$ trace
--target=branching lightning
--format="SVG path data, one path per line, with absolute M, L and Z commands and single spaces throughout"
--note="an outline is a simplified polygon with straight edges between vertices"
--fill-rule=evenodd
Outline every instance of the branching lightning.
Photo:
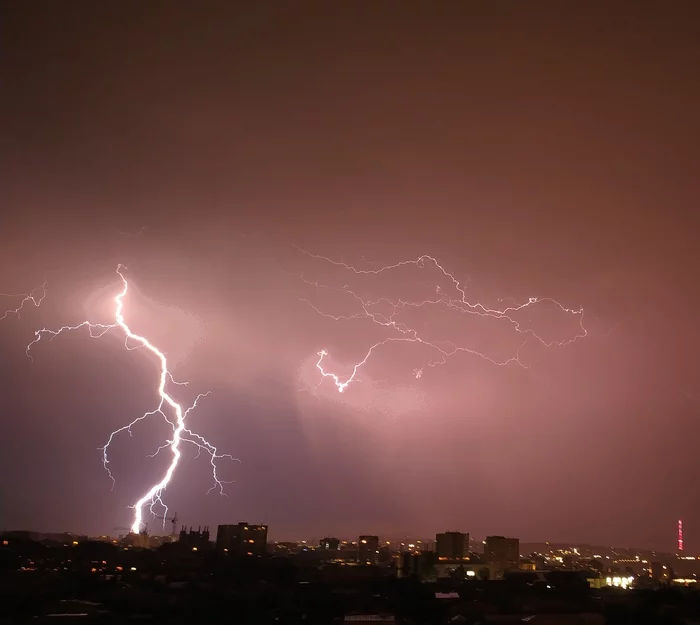
M 436 285 L 436 298 L 413 301 L 383 297 L 375 299 L 365 299 L 347 286 L 340 288 L 332 287 L 302 278 L 304 282 L 318 289 L 329 289 L 351 296 L 357 302 L 358 311 L 345 315 L 332 315 L 322 310 L 307 298 L 302 299 L 318 314 L 336 321 L 364 319 L 385 327 L 394 334 L 371 345 L 361 360 L 352 366 L 350 373 L 343 376 L 324 369 L 324 360 L 329 352 L 325 349 L 320 350 L 316 367 L 321 375 L 321 380 L 330 379 L 340 393 L 344 392 L 352 382 L 358 381 L 358 373 L 378 348 L 393 342 L 418 343 L 436 351 L 436 357 L 427 364 L 431 367 L 445 363 L 448 358 L 460 352 L 471 354 L 499 366 L 514 364 L 525 367 L 520 358 L 520 350 L 529 337 L 546 347 L 567 345 L 587 336 L 588 332 L 583 324 L 584 308 L 575 309 L 566 307 L 550 297 L 530 297 L 527 301 L 498 309 L 488 307 L 483 304 L 469 302 L 463 285 L 432 256 L 424 255 L 412 260 L 403 261 L 373 269 L 362 269 L 327 257 L 314 254 L 297 247 L 299 251 L 316 260 L 320 260 L 358 275 L 377 275 L 403 267 L 414 266 L 421 269 L 431 265 L 451 282 L 455 295 L 451 297 Z M 525 340 L 513 356 L 503 360 L 495 359 L 480 351 L 448 341 L 432 341 L 422 336 L 418 330 L 396 319 L 396 315 L 403 309 L 439 307 L 465 314 L 492 318 L 508 322 L 514 331 L 524 336 Z M 548 341 L 530 328 L 526 328 L 514 317 L 518 312 L 545 302 L 552 304 L 561 312 L 578 318 L 577 330 L 574 336 L 560 341 Z M 372 311 L 378 305 L 388 306 L 390 313 Z M 419 379 L 423 374 L 423 368 L 414 369 L 414 376 Z
M 4 297 L 16 300 L 20 298 L 19 305 L 14 308 L 6 309 L 0 317 L 0 322 L 9 316 L 13 315 L 20 317 L 23 309 L 27 306 L 32 305 L 36 307 L 40 306 L 46 296 L 46 283 L 43 283 L 42 285 L 34 289 L 30 293 L 22 294 L 0 294 L 0 297 Z
M 91 338 L 99 338 L 112 330 L 120 330 L 124 336 L 124 345 L 127 350 L 144 348 L 159 361 L 159 377 L 157 388 L 160 403 L 152 410 L 148 411 L 110 434 L 106 443 L 101 449 L 103 465 L 114 485 L 114 477 L 109 468 L 108 450 L 117 435 L 126 431 L 132 436 L 132 427 L 149 417 L 160 415 L 173 430 L 172 438 L 159 448 L 153 455 L 154 456 L 164 449 L 169 449 L 172 457 L 164 476 L 149 488 L 145 494 L 133 505 L 134 515 L 131 530 L 135 533 L 139 532 L 144 525 L 143 516 L 144 507 L 148 506 L 151 513 L 156 514 L 156 506 L 161 505 L 164 524 L 168 510 L 162 499 L 163 493 L 171 481 L 181 458 L 181 443 L 187 443 L 197 448 L 199 455 L 203 451 L 209 454 L 212 467 L 213 484 L 210 490 L 218 489 L 224 495 L 224 481 L 219 478 L 217 471 L 217 460 L 224 458 L 235 459 L 228 454 L 220 454 L 215 446 L 210 443 L 204 438 L 186 427 L 186 419 L 188 415 L 208 393 L 198 395 L 192 405 L 186 409 L 174 399 L 168 390 L 168 383 L 185 386 L 187 383 L 175 381 L 168 368 L 166 356 L 146 338 L 133 332 L 127 324 L 123 315 L 124 299 L 128 291 L 129 285 L 124 273 L 125 267 L 119 264 L 116 271 L 121 281 L 122 289 L 114 298 L 115 307 L 113 323 L 106 324 L 83 321 L 73 326 L 64 326 L 56 330 L 45 328 L 36 331 L 34 340 L 27 346 L 26 353 L 31 359 L 31 349 L 45 336 L 50 336 L 50 341 L 65 332 L 87 328 Z M 172 414 L 169 418 L 166 409 Z M 30 295 L 27 300 L 34 301 Z

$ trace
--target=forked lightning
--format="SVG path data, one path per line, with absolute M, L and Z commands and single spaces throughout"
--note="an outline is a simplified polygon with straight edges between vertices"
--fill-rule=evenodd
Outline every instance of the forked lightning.
M 185 442 L 197 447 L 199 453 L 204 451 L 210 455 L 214 483 L 209 491 L 217 488 L 222 495 L 225 482 L 218 477 L 216 461 L 222 458 L 234 459 L 231 455 L 218 453 L 217 448 L 201 436 L 186 427 L 186 418 L 191 410 L 197 406 L 198 401 L 208 393 L 198 395 L 193 404 L 186 409 L 174 399 L 168 390 L 168 384 L 182 385 L 187 383 L 175 382 L 168 368 L 166 356 L 146 338 L 133 332 L 127 324 L 123 315 L 124 299 L 128 292 L 129 284 L 124 274 L 125 266 L 119 265 L 116 270 L 123 288 L 114 298 L 115 307 L 113 323 L 106 324 L 83 321 L 73 326 L 64 326 L 56 330 L 44 328 L 35 332 L 35 338 L 27 347 L 27 354 L 31 359 L 31 349 L 45 336 L 50 336 L 52 340 L 64 332 L 87 328 L 91 338 L 99 338 L 111 330 L 118 330 L 123 333 L 125 349 L 130 350 L 143 347 L 155 357 L 159 364 L 159 372 L 157 388 L 159 402 L 156 408 L 143 414 L 124 426 L 111 433 L 105 446 L 101 448 L 104 468 L 114 482 L 112 474 L 109 468 L 108 450 L 116 435 L 125 431 L 131 434 L 131 427 L 150 416 L 159 415 L 172 427 L 173 433 L 172 437 L 153 454 L 168 448 L 173 456 L 163 477 L 149 488 L 141 498 L 133 505 L 134 515 L 131 530 L 135 533 L 139 532 L 143 526 L 143 510 L 146 505 L 155 516 L 155 507 L 158 503 L 164 511 L 162 515 L 165 523 L 167 507 L 162 500 L 163 493 L 170 483 L 179 463 L 181 455 L 180 443 Z M 167 408 L 172 414 L 170 419 L 166 413 Z

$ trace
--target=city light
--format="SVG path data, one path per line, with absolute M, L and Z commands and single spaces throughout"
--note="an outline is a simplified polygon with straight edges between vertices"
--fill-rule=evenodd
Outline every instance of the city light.
M 630 587 L 634 581 L 635 578 L 633 576 L 625 577 L 617 576 L 612 577 L 606 577 L 606 583 L 608 586 L 619 587 L 623 589 L 626 589 Z

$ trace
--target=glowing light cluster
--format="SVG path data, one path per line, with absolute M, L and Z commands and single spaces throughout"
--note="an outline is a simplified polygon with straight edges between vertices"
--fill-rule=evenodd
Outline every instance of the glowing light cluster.
M 83 321 L 73 326 L 64 326 L 55 330 L 44 328 L 35 332 L 35 338 L 26 348 L 27 355 L 31 358 L 31 349 L 45 336 L 50 336 L 52 340 L 64 332 L 87 328 L 91 338 L 100 338 L 111 330 L 120 330 L 124 336 L 124 344 L 127 351 L 143 347 L 157 359 L 159 366 L 157 390 L 159 402 L 156 408 L 143 414 L 110 434 L 106 443 L 101 449 L 104 467 L 114 484 L 114 478 L 109 468 L 108 449 L 117 435 L 126 431 L 131 435 L 131 427 L 150 416 L 159 415 L 172 427 L 173 435 L 152 456 L 167 448 L 173 454 L 164 476 L 151 486 L 133 506 L 134 514 L 131 530 L 135 533 L 140 531 L 143 526 L 143 509 L 147 504 L 152 514 L 156 514 L 155 507 L 158 503 L 164 511 L 162 515 L 164 524 L 168 510 L 162 499 L 163 493 L 171 481 L 181 458 L 181 443 L 188 443 L 198 448 L 198 456 L 203 451 L 209 454 L 212 467 L 213 484 L 209 491 L 217 489 L 222 495 L 225 482 L 220 479 L 217 473 L 217 460 L 222 458 L 235 459 L 228 454 L 220 454 L 215 446 L 199 435 L 186 427 L 186 419 L 190 411 L 196 407 L 200 399 L 210 393 L 199 394 L 191 406 L 186 409 L 174 399 L 168 390 L 168 383 L 185 386 L 187 383 L 175 381 L 169 371 L 166 356 L 146 338 L 133 332 L 127 324 L 123 315 L 124 299 L 128 292 L 129 284 L 123 272 L 125 267 L 119 265 L 116 271 L 122 283 L 122 289 L 114 298 L 114 322 L 108 324 Z M 165 413 L 167 407 L 174 416 L 174 420 Z
M 619 576 L 613 577 L 606 577 L 606 585 L 609 586 L 618 587 L 624 589 L 629 589 L 634 584 L 635 578 L 632 576 L 623 577 Z
M 436 297 L 417 301 L 381 297 L 372 300 L 363 298 L 346 285 L 342 288 L 332 287 L 302 278 L 305 283 L 320 289 L 331 289 L 352 297 L 357 302 L 358 311 L 345 315 L 333 315 L 323 311 L 308 299 L 303 298 L 318 314 L 336 321 L 347 320 L 367 319 L 392 331 L 393 335 L 376 342 L 370 346 L 361 360 L 352 366 L 349 374 L 343 375 L 326 370 L 323 363 L 329 351 L 321 349 L 316 367 L 322 376 L 321 380 L 330 379 L 340 393 L 344 392 L 352 382 L 357 380 L 358 373 L 377 349 L 390 343 L 400 342 L 421 344 L 437 352 L 437 359 L 428 362 L 429 368 L 445 363 L 448 358 L 458 353 L 468 353 L 499 366 L 514 364 L 525 367 L 520 358 L 520 350 L 526 341 L 521 345 L 513 356 L 502 360 L 495 359 L 476 349 L 453 342 L 433 341 L 426 338 L 415 328 L 395 319 L 398 312 L 403 309 L 439 306 L 465 314 L 504 320 L 510 323 L 514 331 L 535 340 L 546 347 L 567 345 L 587 336 L 588 333 L 583 324 L 584 310 L 568 308 L 549 297 L 530 297 L 523 303 L 501 308 L 491 308 L 478 302 L 474 303 L 467 300 L 465 289 L 452 273 L 448 272 L 434 257 L 426 255 L 373 269 L 363 269 L 319 255 L 313 254 L 298 247 L 299 251 L 314 259 L 319 260 L 357 275 L 377 275 L 403 267 L 413 266 L 421 269 L 432 266 L 451 282 L 455 295 L 450 297 L 439 285 L 435 289 Z M 517 312 L 547 302 L 552 304 L 561 312 L 578 318 L 577 330 L 574 336 L 558 341 L 547 341 L 532 329 L 523 327 L 521 322 L 514 318 Z M 386 304 L 391 312 L 374 312 L 371 308 Z M 424 368 L 418 368 L 413 371 L 415 378 L 422 378 Z

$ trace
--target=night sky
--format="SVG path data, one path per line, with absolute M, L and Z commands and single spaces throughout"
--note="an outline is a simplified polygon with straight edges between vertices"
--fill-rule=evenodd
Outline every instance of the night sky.
M 46 300 L 0 322 L 0 527 L 99 533 L 130 524 L 132 504 L 162 472 L 166 456 L 148 459 L 168 433 L 163 420 L 152 420 L 117 439 L 112 454 L 113 491 L 98 451 L 111 431 L 156 405 L 157 363 L 141 350 L 127 352 L 117 332 L 92 341 L 84 330 L 35 345 L 31 362 L 23 351 L 37 329 L 90 320 L 109 323 L 121 262 L 133 287 L 124 310 L 129 323 L 167 353 L 175 377 L 191 384 L 173 390 L 184 403 L 211 390 L 191 418 L 191 425 L 241 462 L 220 464 L 228 498 L 212 493 L 208 461 L 188 450 L 164 499 L 188 526 L 247 521 L 268 523 L 273 539 L 368 533 L 428 535 L 450 529 L 536 540 L 601 542 L 673 550 L 676 519 L 684 518 L 687 551 L 700 550 L 700 508 L 696 495 L 700 455 L 698 195 L 700 12 L 695 2 L 378 2 L 5 2 L 1 15 L 0 293 L 23 293 L 47 280 Z M 294 247 L 366 270 L 431 254 L 462 283 L 469 300 L 494 308 L 542 295 L 585 314 L 586 337 L 563 347 L 544 347 L 502 320 L 458 314 L 435 305 L 412 311 L 411 323 L 436 340 L 457 342 L 503 361 L 518 352 L 523 365 L 500 366 L 463 352 L 432 368 L 435 352 L 417 344 L 391 344 L 378 348 L 343 395 L 314 368 L 320 349 L 329 349 L 328 366 L 345 377 L 373 343 L 393 334 L 363 318 L 333 321 L 310 306 L 339 317 L 359 312 L 347 288 L 371 297 L 423 301 L 451 287 L 432 267 L 406 266 L 389 274 L 358 276 Z M 550 342 L 574 338 L 578 320 L 543 304 L 518 320 Z M 2 311 L 18 300 L 2 297 Z

